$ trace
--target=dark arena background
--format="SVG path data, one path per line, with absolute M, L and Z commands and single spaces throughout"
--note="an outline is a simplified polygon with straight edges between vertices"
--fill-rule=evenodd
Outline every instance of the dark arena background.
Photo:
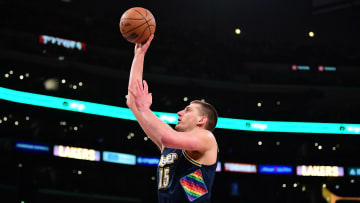
M 154 39 L 145 58 L 144 77 L 148 82 L 153 96 L 152 110 L 164 121 L 173 126 L 177 120 L 176 112 L 188 105 L 191 100 L 204 99 L 216 107 L 220 116 L 218 125 L 214 132 L 220 149 L 218 170 L 216 174 L 212 192 L 212 202 L 217 203 L 326 203 L 357 202 L 360 198 L 360 39 L 360 0 L 223 0 L 166 1 L 90 0 L 0 0 L 0 202 L 8 203 L 108 203 L 157 202 L 156 166 L 161 153 L 143 132 L 126 105 L 127 85 L 134 47 L 121 36 L 119 29 L 119 19 L 126 9 L 137 6 L 149 9 L 155 17 L 157 25 Z

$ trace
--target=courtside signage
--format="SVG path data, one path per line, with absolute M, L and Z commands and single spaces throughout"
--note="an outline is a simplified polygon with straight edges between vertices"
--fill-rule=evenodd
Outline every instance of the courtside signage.
M 224 165 L 224 171 L 231 172 L 248 173 L 255 173 L 257 172 L 257 168 L 256 165 L 252 164 L 237 163 L 229 162 L 225 162 Z
M 131 154 L 119 153 L 114 152 L 104 151 L 102 155 L 102 160 L 106 162 L 110 162 L 115 163 L 129 165 L 136 165 L 136 156 Z
M 292 174 L 293 172 L 293 168 L 291 166 L 277 165 L 259 165 L 258 167 L 259 173 L 268 174 Z
M 221 162 L 217 162 L 216 172 L 221 172 Z
M 335 166 L 314 166 L 310 165 L 310 166 L 303 165 L 301 166 L 297 166 L 297 175 L 300 176 L 322 176 L 339 177 L 343 177 L 344 175 L 344 169 L 343 167 Z
M 41 153 L 49 153 L 50 151 L 50 146 L 48 145 L 35 143 L 19 141 L 16 141 L 15 145 L 15 149 L 19 150 L 20 151 L 25 151 Z
M 0 87 L 0 99 L 18 103 L 26 104 L 76 112 L 110 117 L 135 121 L 136 119 L 131 110 L 127 108 L 89 102 L 64 98 L 50 96 L 14 90 L 6 88 Z M 360 124 L 330 123 L 295 122 L 279 121 L 260 121 L 218 117 L 217 128 L 248 131 L 271 132 L 305 133 L 337 134 L 360 134 Z M 176 113 L 158 112 L 153 112 L 166 123 L 171 124 L 176 124 L 178 117 Z
M 96 150 L 92 149 L 81 148 L 69 146 L 55 145 L 54 148 L 53 154 L 54 156 L 70 158 L 77 159 L 92 161 L 100 161 L 100 152 Z
M 46 35 L 39 35 L 39 42 L 46 45 L 49 44 L 55 45 L 69 49 L 75 49 L 80 51 L 84 51 L 86 48 L 85 43 L 77 41 L 70 40 L 57 37 L 50 36 Z
M 156 157 L 152 157 L 138 156 L 137 159 L 137 164 L 140 165 L 153 166 L 157 166 L 159 162 L 160 158 Z
M 360 167 L 349 167 L 348 170 L 348 175 L 351 176 L 360 176 Z

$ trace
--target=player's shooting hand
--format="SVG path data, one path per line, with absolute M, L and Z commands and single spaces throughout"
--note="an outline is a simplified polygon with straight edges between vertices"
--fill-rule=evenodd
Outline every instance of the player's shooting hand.
M 143 44 L 140 43 L 136 43 L 134 53 L 136 55 L 141 54 L 145 55 L 146 52 L 150 45 L 152 40 L 154 37 L 154 35 L 152 34 L 147 41 Z
M 152 94 L 148 92 L 148 85 L 146 81 L 144 79 L 143 84 L 142 84 L 140 80 L 138 80 L 136 85 L 135 90 L 130 88 L 129 89 L 130 94 L 132 94 L 135 100 L 135 104 L 137 108 L 140 112 L 143 111 L 150 109 L 150 107 L 152 103 Z

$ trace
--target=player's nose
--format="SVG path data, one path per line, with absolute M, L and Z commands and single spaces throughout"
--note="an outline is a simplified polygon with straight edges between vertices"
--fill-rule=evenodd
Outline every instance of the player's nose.
M 182 111 L 177 112 L 177 114 L 179 117 L 183 115 L 184 110 L 180 110 Z

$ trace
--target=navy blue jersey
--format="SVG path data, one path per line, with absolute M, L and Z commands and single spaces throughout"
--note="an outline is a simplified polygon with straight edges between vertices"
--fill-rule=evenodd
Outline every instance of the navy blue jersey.
M 215 174 L 217 163 L 210 165 L 202 165 L 194 160 L 183 150 L 165 148 L 160 159 L 157 170 L 158 192 L 158 197 L 159 203 L 183 203 L 190 202 L 197 203 L 210 202 L 210 194 Z

